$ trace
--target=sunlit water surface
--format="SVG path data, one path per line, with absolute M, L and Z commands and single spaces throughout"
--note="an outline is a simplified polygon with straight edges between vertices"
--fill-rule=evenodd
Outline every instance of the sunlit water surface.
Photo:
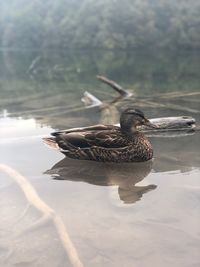
M 177 68 L 172 71 L 173 57 L 166 56 L 167 61 L 157 55 L 147 57 L 136 53 L 118 56 L 109 52 L 98 55 L 87 55 L 86 52 L 62 55 L 52 54 L 41 54 L 34 52 L 7 52 L 2 52 L 0 90 L 1 102 L 0 135 L 0 163 L 11 167 L 24 176 L 31 184 L 42 200 L 60 216 L 84 266 L 99 267 L 153 267 L 157 266 L 196 267 L 200 265 L 199 247 L 200 243 L 200 211 L 200 154 L 199 132 L 165 137 L 151 137 L 155 156 L 152 162 L 134 164 L 109 164 L 67 159 L 61 154 L 45 146 L 40 139 L 56 129 L 88 125 L 106 121 L 117 122 L 120 109 L 127 105 L 138 105 L 134 97 L 106 110 L 101 112 L 97 108 L 85 109 L 81 101 L 84 91 L 87 90 L 103 100 L 112 99 L 115 95 L 112 90 L 95 82 L 95 74 L 104 74 L 116 80 L 141 98 L 159 93 L 161 89 L 165 93 L 174 91 L 189 93 L 198 91 L 199 85 L 196 70 L 199 63 L 194 55 L 176 58 Z M 48 222 L 32 227 L 43 215 L 28 202 L 22 190 L 13 178 L 0 171 L 0 266 L 10 267 L 35 266 L 71 266 L 70 262 L 52 222 Z M 162 99 L 163 107 L 139 106 L 150 117 L 189 115 L 195 117 L 199 124 L 199 96 L 187 96 L 168 100 Z M 162 68 L 159 73 L 156 66 L 160 64 Z M 190 69 L 185 68 L 189 61 Z M 174 104 L 174 108 L 168 104 Z

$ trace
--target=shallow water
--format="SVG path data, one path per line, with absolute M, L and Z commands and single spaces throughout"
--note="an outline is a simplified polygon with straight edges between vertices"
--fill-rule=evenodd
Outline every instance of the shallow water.
M 199 95 L 192 95 L 191 93 L 199 91 L 199 71 L 200 63 L 198 55 L 191 53 L 181 55 L 150 53 L 100 52 L 96 53 L 78 52 L 62 54 L 33 51 L 2 51 L 0 67 L 0 102 L 1 106 L 0 131 L 0 163 L 11 167 L 24 176 L 31 184 L 42 200 L 60 216 L 64 224 L 84 266 L 127 267 L 131 266 L 144 267 L 158 266 L 197 267 L 200 263 L 199 249 L 200 241 L 199 214 L 200 172 L 200 152 L 199 132 L 181 133 L 177 136 L 159 137 L 151 137 L 155 156 L 152 162 L 133 164 L 107 164 L 67 159 L 57 152 L 46 147 L 40 138 L 57 129 L 89 125 L 101 122 L 117 123 L 120 109 L 127 105 L 133 105 L 142 109 L 150 117 L 189 115 L 195 117 L 199 125 Z M 35 226 L 42 214 L 33 205 L 29 205 L 22 190 L 12 177 L 0 171 L 0 266 L 18 266 L 71 266 L 68 256 L 64 250 L 58 234 L 51 220 Z M 95 74 L 104 74 L 119 82 L 133 93 L 133 97 L 101 111 L 96 108 L 85 108 L 81 100 L 84 90 L 89 91 L 102 100 L 112 101 L 116 94 L 109 88 L 95 81 Z M 159 94 L 169 93 L 174 91 L 191 94 L 188 96 L 160 98 Z M 154 103 L 142 103 L 144 99 Z M 155 106 L 155 102 L 163 105 Z

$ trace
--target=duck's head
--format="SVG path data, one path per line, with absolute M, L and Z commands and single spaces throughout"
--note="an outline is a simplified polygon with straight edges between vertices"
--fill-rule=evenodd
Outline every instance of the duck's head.
M 120 119 L 120 125 L 123 132 L 130 133 L 136 132 L 138 126 L 145 125 L 151 128 L 156 128 L 158 127 L 153 124 L 145 117 L 143 112 L 138 109 L 128 108 L 122 112 Z

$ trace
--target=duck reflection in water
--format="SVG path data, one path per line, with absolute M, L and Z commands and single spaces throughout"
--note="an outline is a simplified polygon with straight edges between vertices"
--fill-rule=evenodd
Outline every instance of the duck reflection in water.
M 66 180 L 79 182 L 80 181 L 99 186 L 118 186 L 118 192 L 120 200 L 127 204 L 134 203 L 142 198 L 143 194 L 148 192 L 156 188 L 157 186 L 153 184 L 143 186 L 135 185 L 140 182 L 148 175 L 152 168 L 152 163 L 151 161 L 139 163 L 124 163 L 120 164 L 110 163 L 105 163 L 85 161 L 79 161 L 67 158 L 64 159 L 55 164 L 51 169 L 44 173 L 51 175 L 53 179 L 60 180 Z

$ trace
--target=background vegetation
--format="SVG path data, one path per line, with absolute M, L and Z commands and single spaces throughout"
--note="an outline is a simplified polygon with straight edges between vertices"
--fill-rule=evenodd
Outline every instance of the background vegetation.
M 12 48 L 67 48 L 71 47 L 88 48 L 124 49 L 157 47 L 172 48 L 196 49 L 200 48 L 200 1 L 194 0 L 110 0 L 34 0 L 30 1 L 24 0 L 0 0 L 0 46 Z

